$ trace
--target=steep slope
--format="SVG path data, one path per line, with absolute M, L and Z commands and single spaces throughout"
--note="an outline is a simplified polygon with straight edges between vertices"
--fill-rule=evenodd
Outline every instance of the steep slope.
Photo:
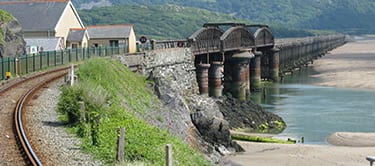
M 151 38 L 185 38 L 193 33 L 206 22 L 223 22 L 234 21 L 236 18 L 227 15 L 211 12 L 204 10 L 172 5 L 167 5 L 163 6 L 122 6 L 104 7 L 95 9 L 78 11 L 84 23 L 89 25 L 102 24 L 119 24 L 130 23 L 134 24 L 137 35 L 146 35 Z
M 373 9 L 375 6 L 375 1 L 369 0 L 362 0 L 358 1 L 352 0 L 269 0 L 265 1 L 253 0 L 179 0 L 152 0 L 100 0 L 116 5 L 130 5 L 173 4 L 201 8 L 217 12 L 229 14 L 236 17 L 249 19 L 255 22 L 282 25 L 286 27 L 309 29 L 337 30 L 341 32 L 364 33 L 373 32 L 375 23 L 372 21 L 375 17 L 375 12 Z M 76 5 L 87 4 L 90 0 L 78 0 Z
M 137 36 L 145 35 L 149 38 L 160 39 L 184 39 L 188 37 L 201 27 L 204 23 L 211 22 L 233 22 L 252 23 L 251 21 L 244 19 L 239 19 L 232 16 L 206 10 L 194 8 L 177 6 L 175 5 L 163 5 L 141 6 L 120 6 L 104 7 L 87 10 L 80 10 L 79 12 L 82 19 L 86 25 L 109 24 L 119 24 L 130 23 L 134 24 Z M 274 32 L 277 37 L 296 37 L 313 35 L 313 33 L 301 30 L 295 30 L 288 28 L 277 26 L 271 26 Z

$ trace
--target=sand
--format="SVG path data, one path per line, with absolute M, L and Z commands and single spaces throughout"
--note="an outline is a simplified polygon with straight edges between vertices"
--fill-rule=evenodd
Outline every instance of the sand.
M 313 66 L 316 71 L 320 73 L 314 76 L 321 78 L 323 81 L 317 85 L 325 86 L 346 88 L 367 89 L 375 90 L 375 41 L 363 40 L 365 41 L 352 42 L 338 48 L 332 51 L 328 54 L 314 62 Z
M 300 165 L 309 166 L 326 166 L 337 165 L 350 166 L 369 165 L 369 163 L 366 159 L 367 155 L 371 154 L 375 155 L 375 147 L 353 147 L 337 146 L 321 145 L 287 144 L 274 144 L 260 143 L 240 142 L 241 146 L 246 149 L 246 152 L 232 156 L 226 156 L 232 163 L 227 165 L 259 166 L 302 166 Z
M 225 165 L 262 166 L 274 165 L 281 166 L 297 166 L 301 165 L 314 166 L 321 166 L 342 165 L 344 166 L 369 165 L 369 161 L 365 160 L 367 156 L 375 156 L 375 133 L 359 133 L 337 132 L 328 137 L 327 140 L 331 145 L 317 145 L 295 144 L 291 145 L 242 142 L 238 142 L 246 151 L 246 152 L 225 156 Z M 314 62 L 314 69 L 320 73 L 313 77 L 319 77 L 323 81 L 316 84 L 321 86 L 325 86 L 345 88 L 352 88 L 370 90 L 375 90 L 375 41 L 365 40 L 348 43 L 334 50 Z

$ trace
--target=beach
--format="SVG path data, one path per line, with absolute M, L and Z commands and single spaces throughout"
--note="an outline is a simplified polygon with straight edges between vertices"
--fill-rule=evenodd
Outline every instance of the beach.
M 361 40 L 363 41 L 352 42 L 333 50 L 321 58 L 315 61 L 314 62 L 313 66 L 316 71 L 320 73 L 314 76 L 324 80 L 317 85 L 325 86 L 345 88 L 368 89 L 374 90 L 375 88 L 375 40 Z
M 343 165 L 348 166 L 365 165 L 369 165 L 369 161 L 366 160 L 366 156 L 375 156 L 375 133 L 357 133 L 337 132 L 328 137 L 327 141 L 330 145 L 285 144 L 258 143 L 248 142 L 238 142 L 247 152 L 226 156 L 224 165 L 263 166 L 271 165 L 284 166 L 305 165 L 320 166 Z M 328 53 L 320 59 L 314 61 L 313 68 L 319 73 L 313 76 L 322 80 L 316 84 L 320 86 L 324 86 L 355 89 L 371 90 L 375 90 L 375 40 L 361 40 L 348 43 Z

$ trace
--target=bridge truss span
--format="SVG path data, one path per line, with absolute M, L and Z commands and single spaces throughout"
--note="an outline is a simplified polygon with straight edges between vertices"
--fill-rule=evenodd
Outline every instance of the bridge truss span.
M 221 46 L 222 52 L 229 51 L 240 50 L 254 48 L 255 46 L 255 40 L 253 35 L 251 31 L 249 31 L 246 27 L 242 26 L 234 26 L 236 27 L 232 27 L 225 31 L 225 32 L 220 38 L 220 40 L 222 44 Z
M 220 46 L 220 38 L 224 32 L 223 30 L 217 27 L 203 27 L 197 31 L 192 35 L 188 39 L 189 45 L 193 48 L 192 51 L 193 54 L 202 54 L 216 52 L 220 52 L 221 47 Z
M 273 47 L 275 43 L 274 38 L 274 36 L 272 32 L 266 27 L 262 27 L 258 29 L 257 30 L 254 34 L 255 38 L 255 43 L 257 47 L 269 47 L 267 46 Z

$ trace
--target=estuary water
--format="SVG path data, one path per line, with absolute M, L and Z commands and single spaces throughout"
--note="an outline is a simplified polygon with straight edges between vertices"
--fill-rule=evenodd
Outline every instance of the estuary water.
M 321 81 L 316 77 L 312 77 L 316 73 L 311 65 L 300 69 L 285 77 L 281 83 L 277 83 L 265 89 L 263 93 L 254 93 L 252 99 L 257 103 L 262 105 L 264 109 L 275 113 L 283 118 L 287 125 L 287 127 L 282 133 L 275 136 L 281 138 L 291 138 L 299 140 L 303 137 L 306 144 L 327 144 L 326 137 L 335 132 L 375 132 L 375 90 L 362 90 L 339 88 L 317 86 L 313 84 Z

